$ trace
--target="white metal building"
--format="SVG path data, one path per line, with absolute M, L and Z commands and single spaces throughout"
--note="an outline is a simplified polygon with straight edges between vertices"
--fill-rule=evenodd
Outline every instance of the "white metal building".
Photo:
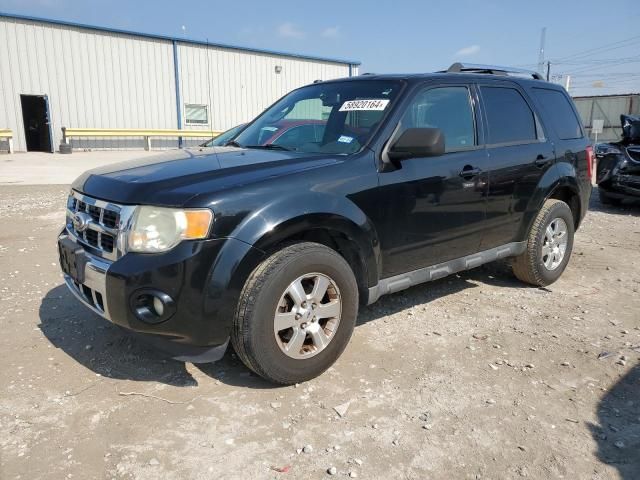
M 15 151 L 54 151 L 62 140 L 61 128 L 120 128 L 224 130 L 250 120 L 278 98 L 293 89 L 317 80 L 357 75 L 359 62 L 324 58 L 254 49 L 49 20 L 0 13 L 0 129 L 7 128 L 13 130 Z M 73 140 L 73 147 L 100 148 L 143 148 L 142 139 L 96 139 Z M 153 146 L 177 146 L 177 138 L 155 141 Z

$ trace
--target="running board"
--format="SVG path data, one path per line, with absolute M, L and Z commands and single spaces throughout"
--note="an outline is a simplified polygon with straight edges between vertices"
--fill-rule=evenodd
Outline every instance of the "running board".
M 519 255 L 525 251 L 526 247 L 526 242 L 513 242 L 507 244 L 474 254 L 452 260 L 439 264 L 427 267 L 380 280 L 376 286 L 369 288 L 368 297 L 368 305 L 372 304 L 384 295 L 400 291 L 415 285 L 439 279 L 458 272 L 471 269 L 490 262 L 500 259 Z

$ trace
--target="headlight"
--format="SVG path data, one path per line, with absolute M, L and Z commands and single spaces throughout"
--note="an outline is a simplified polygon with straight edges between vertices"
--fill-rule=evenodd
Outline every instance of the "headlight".
M 148 206 L 139 206 L 136 210 L 127 236 L 128 251 L 146 253 L 155 253 L 168 251 L 183 240 L 207 238 L 213 218 L 212 210 L 204 209 L 177 209 Z

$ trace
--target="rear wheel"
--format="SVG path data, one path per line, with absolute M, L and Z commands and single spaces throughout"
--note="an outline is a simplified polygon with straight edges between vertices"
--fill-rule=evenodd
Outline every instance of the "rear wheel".
M 291 384 L 306 381 L 319 375 L 333 364 L 345 348 L 354 329 L 358 307 L 358 291 L 355 277 L 348 263 L 336 252 L 320 244 L 306 242 L 288 246 L 272 255 L 256 268 L 244 286 L 234 321 L 234 327 L 231 338 L 235 350 L 246 366 L 269 381 L 282 384 Z
M 515 276 L 522 281 L 537 286 L 545 286 L 554 282 L 560 277 L 567 265 L 571 255 L 574 237 L 574 224 L 572 211 L 567 204 L 559 200 L 552 199 L 546 201 L 532 224 L 527 241 L 526 250 L 520 255 L 512 259 L 512 266 Z

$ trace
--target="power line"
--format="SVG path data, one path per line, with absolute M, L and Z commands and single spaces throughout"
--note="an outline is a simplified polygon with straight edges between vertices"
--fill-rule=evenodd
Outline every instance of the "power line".
M 559 73 L 565 75 L 572 75 L 585 72 L 590 71 L 596 70 L 603 67 L 600 64 L 595 66 L 588 66 L 584 68 L 578 68 L 577 70 L 567 71 Z M 635 63 L 640 63 L 640 55 L 638 60 L 627 60 L 615 63 L 607 64 L 607 67 L 611 67 L 628 64 Z
M 580 78 L 585 77 L 631 77 L 640 76 L 640 72 L 610 72 L 608 73 L 597 73 L 575 74 L 575 76 Z
M 600 59 L 595 59 L 579 61 L 565 62 L 554 62 L 555 65 L 589 65 L 593 64 L 598 65 L 604 65 L 608 63 L 613 63 L 621 61 L 632 60 L 640 58 L 640 55 L 635 55 L 637 56 Z
M 632 45 L 640 41 L 640 35 L 632 37 L 608 44 L 602 45 L 602 46 L 589 49 L 559 58 L 555 59 L 554 62 L 560 62 L 579 57 L 587 56 L 595 52 L 601 53 L 601 51 L 607 51 L 625 47 Z

